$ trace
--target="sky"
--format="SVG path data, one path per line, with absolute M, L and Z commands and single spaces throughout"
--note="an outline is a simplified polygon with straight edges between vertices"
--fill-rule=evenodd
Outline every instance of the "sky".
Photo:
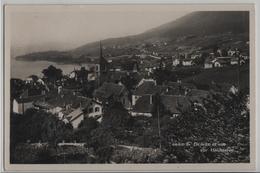
M 149 5 L 151 6 L 123 5 L 78 5 L 46 6 L 11 6 L 5 10 L 10 16 L 10 25 L 11 47 L 12 55 L 15 56 L 33 52 L 51 50 L 69 50 L 83 45 L 87 43 L 114 37 L 122 37 L 124 36 L 138 34 L 171 21 L 172 21 L 192 11 L 181 11 L 169 5 L 157 6 Z

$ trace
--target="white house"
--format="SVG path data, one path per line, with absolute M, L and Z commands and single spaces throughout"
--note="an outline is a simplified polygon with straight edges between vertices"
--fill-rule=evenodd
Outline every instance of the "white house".
M 102 104 L 94 101 L 93 100 L 88 109 L 88 115 L 86 116 L 96 118 L 102 116 L 103 112 L 103 109 Z
M 180 64 L 180 60 L 176 58 L 174 60 L 173 58 L 172 65 L 175 66 L 176 66 Z
M 24 114 L 24 113 L 27 109 L 35 107 L 34 106 L 33 102 L 34 103 L 36 100 L 40 100 L 45 98 L 41 95 L 38 96 L 31 96 L 24 98 L 17 98 L 13 100 L 13 112 L 19 114 Z
M 204 66 L 205 69 L 213 68 L 213 62 L 211 61 L 205 61 Z
M 235 57 L 231 58 L 230 64 L 233 65 L 237 65 L 239 60 L 239 58 L 238 57 Z
M 185 59 L 182 61 L 182 65 L 185 66 L 192 66 L 192 61 L 193 63 L 192 59 Z

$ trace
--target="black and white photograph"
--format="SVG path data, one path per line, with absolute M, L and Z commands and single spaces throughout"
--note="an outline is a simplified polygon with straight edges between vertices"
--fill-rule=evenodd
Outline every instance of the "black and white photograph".
M 254 124 L 249 123 L 256 117 L 252 112 L 252 86 L 251 75 L 254 59 L 251 25 L 254 21 L 252 8 L 231 5 L 226 10 L 217 6 L 201 7 L 169 5 L 5 5 L 5 37 L 5 49 L 6 75 L 5 82 L 8 87 L 5 119 L 7 123 L 7 162 L 11 165 L 88 164 L 123 165 L 154 164 L 158 165 L 199 164 L 248 164 L 253 163 L 256 156 L 252 155 L 254 136 Z

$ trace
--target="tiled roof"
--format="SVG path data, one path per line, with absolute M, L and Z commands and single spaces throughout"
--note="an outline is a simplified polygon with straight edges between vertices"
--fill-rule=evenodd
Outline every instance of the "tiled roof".
M 108 74 L 108 78 L 107 76 L 108 80 L 108 81 L 113 82 L 119 81 L 128 74 L 127 73 L 127 72 L 120 71 L 116 71 L 114 72 L 109 72 Z
M 187 83 L 181 82 L 182 83 L 174 82 L 169 82 L 168 81 L 167 86 L 171 87 L 176 88 L 180 86 L 191 89 L 195 89 L 197 87 L 195 85 L 191 83 Z
M 71 123 L 72 120 L 73 121 L 79 117 L 79 116 L 83 114 L 82 110 L 79 108 L 76 109 L 67 116 L 67 117 Z
M 157 92 L 157 88 L 154 82 L 150 81 L 145 81 L 134 91 L 134 95 L 151 95 L 156 93 Z
M 101 87 L 99 87 L 96 91 L 95 89 L 94 96 L 95 97 L 101 100 L 107 99 L 112 96 L 117 96 L 121 95 L 125 88 L 123 85 L 119 85 L 114 83 L 108 82 L 104 82 Z
M 36 101 L 44 98 L 46 96 L 42 95 L 38 95 L 36 96 L 31 96 L 23 98 L 18 98 L 15 100 L 19 103 L 27 103 Z
M 144 113 L 152 113 L 154 105 L 152 104 L 150 104 L 150 96 L 146 95 L 148 96 L 143 96 L 139 98 L 136 102 L 136 103 L 133 108 L 133 112 Z

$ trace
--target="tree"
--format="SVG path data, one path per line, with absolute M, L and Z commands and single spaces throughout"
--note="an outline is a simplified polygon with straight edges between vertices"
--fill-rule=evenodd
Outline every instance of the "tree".
M 86 67 L 81 67 L 81 68 L 78 72 L 78 78 L 82 84 L 83 83 L 84 83 L 88 81 L 88 75 L 89 71 L 84 68 Z
M 52 65 L 51 65 L 47 68 L 42 70 L 43 75 L 51 82 L 55 82 L 60 79 L 62 78 L 62 70 L 57 68 Z
M 40 141 L 45 142 L 49 142 L 55 144 L 58 142 L 60 142 L 65 139 L 69 139 L 71 135 L 73 129 L 71 125 L 70 124 L 66 124 L 59 120 L 58 119 L 55 115 L 50 114 L 40 110 L 32 109 L 28 109 L 23 116 L 18 117 L 18 116 L 13 115 L 12 117 L 11 128 L 11 132 L 13 136 L 14 134 L 13 141 L 10 142 L 15 144 L 14 145 L 18 143 L 23 143 L 29 140 L 32 142 L 36 142 Z M 15 134 L 16 131 L 19 135 Z
M 86 117 L 79 125 L 78 129 L 74 132 L 74 137 L 75 137 L 77 141 L 86 142 L 89 144 L 89 143 L 91 136 L 91 132 L 95 129 L 99 127 L 99 124 L 96 119 L 95 119 L 91 117 L 90 118 Z
M 36 75 L 31 75 L 28 77 L 32 78 L 33 82 L 38 82 L 36 81 L 40 78 Z
M 91 132 L 91 139 L 90 146 L 93 147 L 94 151 L 97 156 L 97 162 L 100 163 L 109 163 L 113 152 L 113 145 L 115 144 L 115 140 L 111 131 L 108 129 L 101 126 L 102 127 L 100 127 L 96 129 Z
M 111 130 L 111 132 L 116 136 L 114 137 L 124 139 L 128 136 L 125 135 L 125 131 L 127 128 L 127 124 L 130 118 L 130 115 L 127 110 L 123 107 L 122 103 L 118 102 L 116 102 L 109 107 L 105 109 L 102 121 L 102 126 Z
M 227 95 L 223 94 L 213 94 L 212 98 L 204 100 L 202 105 L 193 105 L 191 111 L 182 112 L 182 115 L 174 119 L 170 119 L 161 122 L 163 141 L 163 146 L 166 154 L 169 158 L 169 162 L 201 162 L 205 163 L 212 162 L 249 162 L 249 112 L 246 106 L 247 95 L 243 92 L 241 92 L 235 95 L 231 94 Z M 201 147 L 192 145 L 188 146 L 177 147 L 172 145 L 179 142 L 180 143 L 192 142 L 190 143 L 198 142 L 204 143 L 206 142 L 211 144 L 216 143 L 217 145 L 222 144 L 227 148 L 236 150 L 234 152 L 212 152 L 209 147 L 204 147 L 207 152 L 202 152 Z

